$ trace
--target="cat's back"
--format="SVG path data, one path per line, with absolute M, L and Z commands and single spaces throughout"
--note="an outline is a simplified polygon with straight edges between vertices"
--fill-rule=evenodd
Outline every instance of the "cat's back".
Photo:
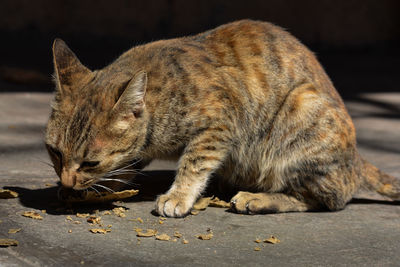
M 271 107 L 271 112 L 278 108 L 289 92 L 302 84 L 308 83 L 313 84 L 319 94 L 325 95 L 342 106 L 341 100 L 328 77 L 312 52 L 293 36 L 281 28 L 270 23 L 250 20 L 241 20 L 220 26 L 214 29 L 192 36 L 154 42 L 133 48 L 125 53 L 115 62 L 111 65 L 119 69 L 131 69 L 135 72 L 144 69 L 148 74 L 148 97 L 166 100 L 181 94 L 184 103 L 196 103 L 200 99 L 209 101 L 204 105 L 212 106 L 221 101 L 228 94 L 231 100 L 235 98 L 235 104 L 230 102 L 251 115 L 255 99 L 258 105 Z

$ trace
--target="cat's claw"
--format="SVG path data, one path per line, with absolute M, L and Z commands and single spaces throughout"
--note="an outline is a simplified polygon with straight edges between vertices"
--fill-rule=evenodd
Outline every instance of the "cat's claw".
M 193 204 L 184 194 L 172 193 L 166 193 L 168 194 L 160 195 L 158 198 L 156 202 L 156 211 L 159 215 L 167 217 L 173 217 L 177 218 L 184 217 L 189 214 Z

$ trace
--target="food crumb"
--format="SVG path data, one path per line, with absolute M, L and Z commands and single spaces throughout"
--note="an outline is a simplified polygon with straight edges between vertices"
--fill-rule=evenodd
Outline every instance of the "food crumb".
M 106 226 L 109 228 L 111 228 L 113 226 L 110 224 Z
M 264 240 L 263 242 L 265 243 L 276 244 L 281 242 L 279 239 L 272 235 L 270 238 Z
M 90 232 L 94 233 L 98 233 L 105 234 L 112 231 L 110 230 L 112 229 L 110 229 L 94 228 L 93 229 L 89 229 Z
M 16 198 L 18 197 L 18 193 L 14 191 L 7 189 L 0 189 L 0 199 L 5 199 Z
M 190 242 L 188 240 L 184 239 L 182 241 L 183 244 L 188 244 Z
M 112 214 L 111 211 L 107 210 L 102 213 L 104 215 L 111 215 Z
M 213 197 L 204 197 L 206 198 L 201 198 L 194 204 L 193 208 L 196 210 L 204 210 L 208 207 L 210 202 L 212 198 Z
M 227 202 L 223 200 L 221 200 L 217 197 L 216 197 L 212 199 L 209 204 L 210 207 L 228 208 L 230 208 L 230 203 Z
M 259 243 L 263 242 L 259 239 L 254 240 L 255 243 Z
M 54 186 L 52 185 L 54 184 L 46 183 L 45 186 L 50 187 Z
M 136 220 L 141 223 L 144 223 L 143 219 L 139 217 L 136 219 Z
M 163 220 L 159 220 L 159 224 L 164 224 L 164 221 Z
M 76 213 L 76 217 L 83 218 L 89 217 L 91 215 L 88 213 Z
M 74 224 L 81 224 L 81 222 L 79 221 L 73 221 Z
M 114 214 L 118 216 L 119 217 L 126 217 L 125 210 L 126 212 L 126 209 L 122 207 L 117 207 L 112 210 Z
M 72 217 L 68 215 L 67 217 L 66 215 L 66 220 L 73 221 Z
M 209 240 L 213 238 L 213 233 L 208 233 L 210 234 L 204 234 L 196 235 L 197 238 L 201 240 Z
M 198 210 L 191 210 L 190 214 L 191 212 L 191 215 L 198 215 L 200 211 Z
M 168 235 L 166 234 L 160 234 L 162 235 L 157 235 L 156 238 L 156 240 L 167 241 L 168 241 L 172 238 Z
M 20 243 L 17 240 L 13 239 L 0 239 L 0 247 L 16 246 Z
M 182 234 L 177 231 L 176 231 L 173 236 L 179 238 L 183 237 L 182 236 Z
M 142 230 L 137 228 L 137 230 L 135 230 L 137 233 L 137 237 L 151 237 L 156 235 L 157 234 L 157 230 L 151 229 L 147 229 L 146 232 L 142 232 Z
M 45 214 L 47 212 L 44 208 L 43 210 L 40 211 Z
M 43 218 L 39 213 L 31 211 L 27 211 L 23 213 L 22 216 L 31 218 L 39 220 L 42 220 Z
M 101 217 L 91 216 L 87 219 L 88 224 L 89 223 L 94 224 L 101 224 Z
M 14 234 L 19 232 L 21 229 L 22 228 L 11 228 L 13 229 L 9 229 L 8 233 L 10 234 Z
M 262 249 L 260 247 L 256 247 L 255 246 L 254 251 L 260 251 Z
M 72 230 L 70 229 L 69 228 L 68 233 L 72 233 Z

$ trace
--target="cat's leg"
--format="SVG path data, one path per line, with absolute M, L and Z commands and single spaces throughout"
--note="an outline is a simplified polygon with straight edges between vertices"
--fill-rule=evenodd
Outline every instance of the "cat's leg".
M 317 204 L 311 201 L 310 202 L 302 201 L 292 196 L 281 193 L 254 193 L 241 191 L 232 198 L 230 202 L 232 211 L 243 214 L 260 214 L 271 213 L 294 212 L 301 212 L 311 210 L 318 208 Z
M 189 213 L 194 203 L 205 188 L 208 180 L 212 173 L 219 167 L 226 156 L 228 150 L 226 141 L 228 139 L 222 128 L 218 127 L 208 129 L 189 143 L 179 161 L 178 166 L 178 170 L 173 184 L 169 190 L 158 198 L 156 204 L 156 210 L 161 216 L 176 217 L 183 217 Z

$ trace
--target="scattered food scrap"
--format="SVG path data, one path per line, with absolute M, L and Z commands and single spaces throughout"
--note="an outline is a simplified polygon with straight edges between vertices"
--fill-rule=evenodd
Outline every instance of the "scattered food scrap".
M 72 233 L 72 230 L 70 229 L 69 228 L 68 233 Z
M 81 222 L 79 221 L 73 221 L 74 224 L 81 224 Z
M 172 238 L 168 235 L 166 234 L 162 234 L 160 235 L 156 235 L 156 240 L 167 241 L 168 241 Z
M 255 243 L 259 243 L 263 242 L 259 239 L 254 240 Z
M 90 232 L 94 233 L 98 233 L 105 234 L 112 231 L 110 230 L 112 229 L 110 229 L 94 228 L 93 229 L 89 229 Z
M 182 236 L 182 234 L 177 231 L 176 231 L 173 236 L 179 238 L 183 237 Z
M 43 218 L 39 213 L 32 211 L 27 211 L 23 213 L 22 216 L 31 218 L 39 220 L 42 220 Z
M 198 210 L 191 210 L 190 214 L 193 215 L 198 215 L 200 211 Z
M 159 224 L 164 224 L 164 221 L 163 220 L 159 220 Z
M 16 246 L 20 243 L 16 240 L 12 239 L 0 239 L 0 247 Z
M 157 234 L 157 230 L 151 229 L 147 229 L 146 232 L 142 232 L 142 230 L 138 228 L 135 229 L 135 230 L 137 233 L 137 237 L 151 237 L 156 235 Z
M 16 228 L 14 229 L 13 227 L 11 230 L 10 228 L 8 232 L 9 234 L 13 234 L 17 233 L 22 229 L 20 228 Z
M 141 223 L 143 223 L 144 222 L 142 218 L 139 217 L 135 220 Z
M 260 247 L 256 247 L 255 246 L 254 251 L 260 251 L 262 249 Z
M 209 234 L 204 234 L 196 235 L 197 238 L 201 240 L 209 240 L 213 238 L 213 233 L 207 233 Z
M 14 191 L 6 189 L 0 189 L 0 199 L 5 199 L 16 198 L 18 197 L 18 193 Z
M 72 217 L 69 215 L 67 217 L 66 215 L 66 220 L 73 221 Z
M 201 210 L 205 210 L 208 206 L 213 207 L 226 208 L 230 208 L 230 204 L 228 202 L 221 200 L 217 197 L 212 197 L 207 197 L 201 198 L 194 204 L 193 209 L 194 209 L 191 213 L 192 215 L 196 215 L 199 213 L 196 211 Z
M 103 215 L 111 215 L 112 214 L 111 211 L 107 210 L 103 212 Z
M 94 224 L 101 224 L 101 217 L 91 216 L 87 219 L 88 224 L 89 223 Z
M 125 210 L 126 212 L 126 209 L 122 207 L 117 207 L 112 210 L 114 214 L 118 216 L 119 217 L 126 217 Z
M 227 202 L 223 200 L 221 200 L 217 197 L 216 197 L 212 199 L 209 204 L 210 207 L 228 208 L 230 208 L 230 203 Z
M 50 187 L 54 186 L 52 185 L 54 184 L 46 183 L 45 186 Z
M 198 210 L 205 210 L 209 205 L 211 201 L 212 197 L 203 197 L 205 198 L 201 198 L 194 204 L 193 209 Z
M 64 201 L 69 203 L 86 202 L 96 203 L 101 202 L 105 202 L 118 200 L 128 198 L 138 194 L 139 190 L 135 190 L 131 189 L 133 190 L 126 190 L 118 192 L 102 192 L 100 193 L 92 191 L 88 191 L 81 197 L 72 196 L 68 196 L 64 199 L 61 199 Z
M 190 242 L 188 240 L 184 239 L 182 241 L 183 244 L 188 244 Z
M 263 242 L 266 243 L 276 244 L 281 242 L 279 239 L 274 236 L 272 236 L 269 238 L 264 240 Z
M 89 217 L 91 215 L 88 213 L 76 213 L 76 217 L 83 218 Z

